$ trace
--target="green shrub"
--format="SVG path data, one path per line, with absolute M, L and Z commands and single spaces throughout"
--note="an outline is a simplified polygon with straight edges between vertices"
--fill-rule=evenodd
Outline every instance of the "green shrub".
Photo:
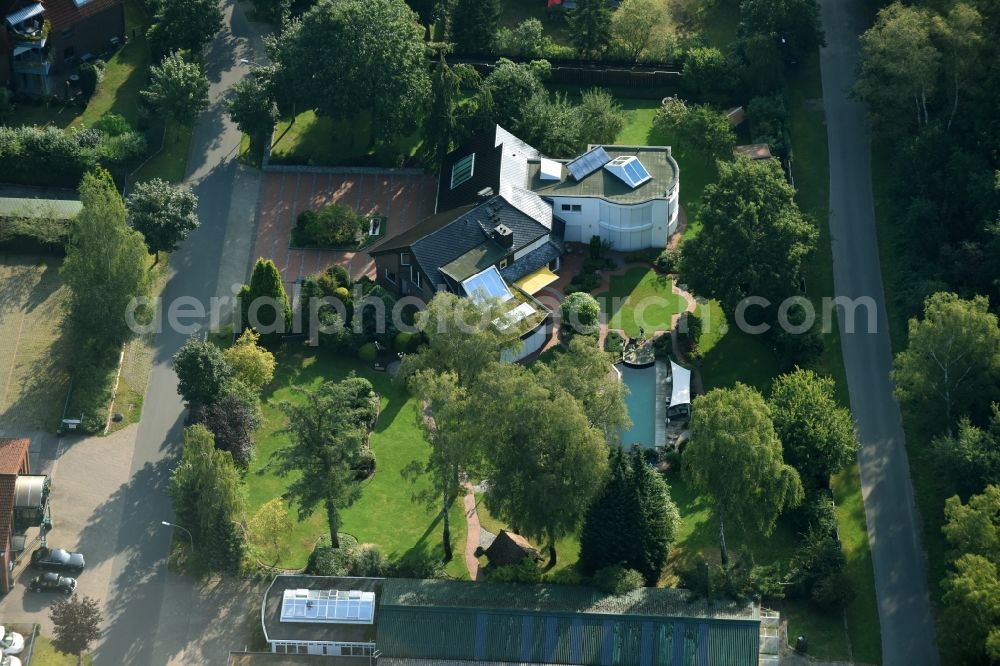
M 374 343 L 369 342 L 362 345 L 358 350 L 357 355 L 360 360 L 369 363 L 373 363 L 376 359 L 377 355 L 377 351 Z
M 497 583 L 513 583 L 536 584 L 541 582 L 542 578 L 542 571 L 537 561 L 532 557 L 529 556 L 522 559 L 520 563 L 516 564 L 503 566 L 489 569 L 487 581 Z
M 352 281 L 350 275 L 345 267 L 338 264 L 334 264 L 326 269 L 325 273 L 329 275 L 335 279 L 338 286 L 346 288 L 350 288 Z
M 324 576 L 344 576 L 347 572 L 347 564 L 345 555 L 342 549 L 336 549 L 321 544 L 316 546 L 309 557 L 306 568 L 306 573 L 311 575 Z
M 85 433 L 92 434 L 103 432 L 106 424 L 113 395 L 114 383 L 117 372 L 117 355 L 110 353 L 99 353 L 92 356 L 80 355 L 81 363 L 73 369 L 72 378 L 73 382 L 71 398 L 67 418 L 79 418 L 82 422 L 78 428 Z
M 680 253 L 679 249 L 665 249 L 657 256 L 653 263 L 654 268 L 659 272 L 665 274 L 678 272 L 680 264 Z
M 99 75 L 97 67 L 92 63 L 83 63 L 79 68 L 79 83 L 84 99 L 89 100 L 93 95 L 96 89 L 99 79 Z
M 440 579 L 446 577 L 443 563 L 437 556 L 425 551 L 414 550 L 399 559 L 389 563 L 385 571 L 385 577 L 425 579 Z
M 602 255 L 602 251 L 603 245 L 600 236 L 594 234 L 590 239 L 588 244 L 589 256 L 590 259 L 600 259 Z
M 355 478 L 360 481 L 368 478 L 374 473 L 376 466 L 376 459 L 374 453 L 369 449 L 365 449 L 359 456 L 357 464 L 354 468 Z
M 613 330 L 609 330 L 605 340 L 605 351 L 615 354 L 620 354 L 623 352 L 624 344 L 624 340 L 621 334 Z
M 599 324 L 601 311 L 600 306 L 596 299 L 588 293 L 577 292 L 571 294 L 564 299 L 560 307 L 562 320 L 559 328 L 564 334 L 581 333 L 591 333 Z
M 671 334 L 667 332 L 656 337 L 653 343 L 655 358 L 666 358 L 670 356 L 672 349 Z
M 547 575 L 544 580 L 547 583 L 559 585 L 567 585 L 576 586 L 583 585 L 586 581 L 584 576 L 574 568 L 564 568 L 552 574 Z
M 93 124 L 93 128 L 103 132 L 109 137 L 116 137 L 133 131 L 127 120 L 119 114 L 111 112 L 106 113 Z
M 590 273 L 581 273 L 574 277 L 566 289 L 567 294 L 582 292 L 590 292 L 600 286 L 601 282 L 599 277 Z
M 365 220 L 346 205 L 336 203 L 328 205 L 319 211 L 306 210 L 299 214 L 295 228 L 292 233 L 293 244 L 302 247 L 350 247 L 356 245 L 358 232 L 362 230 Z
M 393 348 L 396 352 L 403 353 L 414 353 L 425 343 L 425 339 L 422 333 L 416 332 L 401 332 L 395 338 L 393 344 Z
M 83 129 L 67 132 L 51 126 L 44 127 L 22 126 L 18 127 L 0 127 L 0 182 L 58 186 L 77 187 L 83 175 L 98 166 L 109 168 L 118 166 L 135 154 L 136 146 L 141 146 L 144 152 L 144 141 L 140 138 L 118 139 L 119 147 L 105 149 L 105 144 L 109 141 L 107 133 L 96 129 Z
M 621 595 L 643 587 L 644 581 L 642 574 L 636 570 L 618 565 L 610 565 L 597 571 L 592 578 L 593 585 L 606 594 Z
M 607 265 L 605 260 L 600 258 L 585 258 L 582 263 L 581 272 L 591 274 L 603 270 Z
M 625 263 L 652 263 L 660 254 L 654 249 L 648 249 L 624 255 L 624 259 Z

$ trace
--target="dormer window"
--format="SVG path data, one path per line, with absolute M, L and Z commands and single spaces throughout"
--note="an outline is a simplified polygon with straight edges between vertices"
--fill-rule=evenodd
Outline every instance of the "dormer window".
M 475 159 L 475 154 L 473 153 L 462 158 L 453 164 L 451 175 L 451 190 L 455 188 L 471 179 L 474 173 Z

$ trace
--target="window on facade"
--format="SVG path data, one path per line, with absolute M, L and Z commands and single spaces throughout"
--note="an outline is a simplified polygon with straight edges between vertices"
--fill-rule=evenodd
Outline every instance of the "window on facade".
M 400 257 L 399 259 L 400 265 L 405 266 L 410 266 L 410 257 L 409 253 L 400 253 Z
M 509 259 L 505 258 L 500 261 L 499 266 L 500 269 L 506 268 L 508 264 L 508 260 Z
M 384 271 L 384 278 L 394 284 L 396 283 L 396 274 L 387 268 Z
M 579 204 L 561 204 L 561 210 L 565 212 L 581 212 L 583 206 Z
M 560 265 L 560 257 L 556 257 L 548 263 L 549 270 L 555 271 L 559 269 Z
M 471 179 L 474 173 L 475 153 L 459 159 L 452 167 L 451 182 L 451 190 Z
M 275 644 L 274 648 L 274 652 L 282 654 L 286 653 L 286 646 L 283 644 Z

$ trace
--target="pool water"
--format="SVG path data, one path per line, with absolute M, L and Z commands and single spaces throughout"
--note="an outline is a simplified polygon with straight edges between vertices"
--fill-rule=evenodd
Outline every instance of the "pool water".
M 629 415 L 633 425 L 631 429 L 621 431 L 622 444 L 628 449 L 634 444 L 638 444 L 645 448 L 654 448 L 655 440 L 655 428 L 656 372 L 655 367 L 640 369 L 631 368 L 623 365 L 618 365 L 623 380 L 630 390 L 625 400 Z

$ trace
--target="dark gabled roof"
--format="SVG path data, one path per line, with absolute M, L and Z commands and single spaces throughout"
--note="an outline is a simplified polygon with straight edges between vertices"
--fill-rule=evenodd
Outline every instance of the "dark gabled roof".
M 526 256 L 522 257 L 500 270 L 501 275 L 508 284 L 512 284 L 529 274 L 548 264 L 554 259 L 563 255 L 564 249 L 557 241 L 551 240 Z
M 391 252 L 408 251 L 421 269 L 434 284 L 452 284 L 440 269 L 473 251 L 486 255 L 501 257 L 521 249 L 549 233 L 549 229 L 502 197 L 497 196 L 478 206 L 461 208 L 456 216 L 454 211 L 433 216 L 406 232 L 387 241 L 371 253 L 375 255 Z M 484 244 L 488 246 L 493 244 L 491 232 L 500 223 L 513 231 L 513 247 L 507 252 L 483 252 Z
M 502 529 L 490 546 L 486 549 L 485 554 L 492 566 L 503 566 L 517 564 L 527 556 L 538 556 L 538 551 L 522 536 Z
M 491 188 L 492 194 L 510 197 L 512 188 L 525 188 L 527 180 L 527 160 L 541 157 L 537 150 L 500 126 L 496 125 L 489 131 L 485 132 L 454 150 L 444 158 L 439 175 L 439 184 L 436 210 L 441 211 L 479 202 L 482 189 Z M 472 178 L 452 189 L 451 184 L 452 167 L 460 160 L 474 153 L 475 157 Z

